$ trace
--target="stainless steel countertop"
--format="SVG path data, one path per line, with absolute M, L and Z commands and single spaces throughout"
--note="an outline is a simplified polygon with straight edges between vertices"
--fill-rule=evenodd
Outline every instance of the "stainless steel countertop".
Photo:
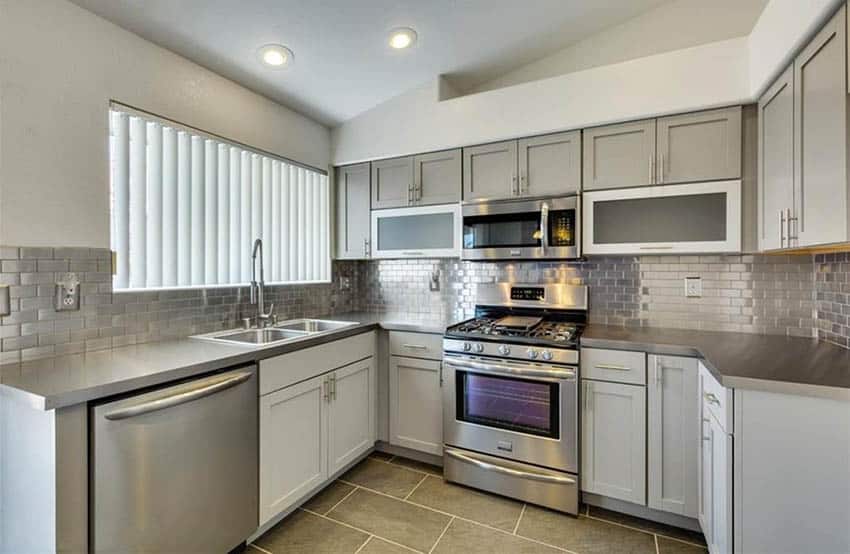
M 654 328 L 630 328 L 600 325 L 588 325 L 581 337 L 581 346 L 624 350 L 643 351 L 651 353 L 702 358 L 707 368 L 725 387 L 850 400 L 850 350 L 814 339 L 780 336 L 739 333 L 695 331 Z
M 16 395 L 34 407 L 47 410 L 65 407 L 233 366 L 250 363 L 379 328 L 442 334 L 456 319 L 418 314 L 386 312 L 349 312 L 318 317 L 339 321 L 352 321 L 358 323 L 342 329 L 276 345 L 254 347 L 229 345 L 189 338 L 149 343 L 106 350 L 4 365 L 0 366 L 0 383 L 8 393 Z

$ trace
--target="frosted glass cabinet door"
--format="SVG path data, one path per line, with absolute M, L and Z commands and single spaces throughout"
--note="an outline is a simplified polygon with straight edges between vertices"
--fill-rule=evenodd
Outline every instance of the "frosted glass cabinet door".
M 429 206 L 372 211 L 372 257 L 377 258 L 453 257 L 458 257 L 460 253 L 460 211 L 459 204 L 437 206 Z

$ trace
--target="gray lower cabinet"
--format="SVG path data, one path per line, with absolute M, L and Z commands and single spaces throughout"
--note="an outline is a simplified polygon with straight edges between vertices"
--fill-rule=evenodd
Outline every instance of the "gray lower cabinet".
M 705 537 L 710 554 L 731 554 L 733 550 L 733 434 L 726 426 L 731 420 L 731 405 L 727 403 L 727 392 L 700 362 L 698 381 L 700 438 L 698 472 L 698 520 Z
M 660 184 L 692 182 L 727 179 L 737 179 L 741 177 L 741 155 L 742 139 L 741 106 L 658 118 L 657 123 L 657 163 L 656 182 Z
M 413 156 L 407 156 L 399 158 L 388 159 L 375 161 L 371 163 L 372 176 L 371 181 L 371 205 L 372 209 L 394 208 L 407 206 L 412 204 L 413 194 Z
M 653 119 L 585 129 L 583 133 L 583 190 L 593 190 L 649 185 L 655 183 L 656 135 L 656 123 Z
M 413 188 L 412 205 L 431 205 L 455 203 L 460 201 L 461 193 L 461 170 L 462 154 L 461 149 L 449 150 L 418 155 L 413 158 Z
M 654 355 L 648 355 L 647 409 L 648 417 L 648 507 L 694 518 L 698 516 L 698 464 L 697 460 L 699 441 L 698 361 L 694 358 Z
M 436 455 L 443 455 L 442 423 L 441 361 L 391 355 L 390 360 L 390 444 Z
M 368 163 L 345 166 L 336 169 L 336 226 L 335 231 L 336 259 L 366 259 L 370 255 L 370 167 Z
M 517 140 L 507 141 L 463 148 L 463 201 L 477 200 L 509 198 L 518 196 Z
M 791 246 L 787 232 L 787 219 L 794 205 L 794 97 L 793 68 L 789 67 L 763 95 L 758 104 L 758 133 L 759 155 L 758 172 L 759 190 L 758 194 L 759 208 L 758 218 L 759 248 L 763 250 L 773 250 Z
M 848 227 L 850 208 L 847 167 L 848 159 L 848 128 L 846 80 L 846 8 L 842 7 L 794 60 L 795 174 L 795 218 L 790 226 L 792 237 L 797 237 L 801 247 L 847 241 L 850 234 Z
M 581 444 L 582 456 L 581 490 L 642 505 L 646 504 L 646 390 L 645 386 L 600 381 L 582 380 L 583 408 Z
M 571 131 L 522 139 L 518 140 L 519 172 L 519 196 L 542 196 L 576 194 L 581 190 L 581 131 Z
M 332 475 L 347 466 L 374 446 L 376 433 L 376 376 L 375 357 L 370 357 L 334 371 L 329 377 L 328 388 L 328 473 Z

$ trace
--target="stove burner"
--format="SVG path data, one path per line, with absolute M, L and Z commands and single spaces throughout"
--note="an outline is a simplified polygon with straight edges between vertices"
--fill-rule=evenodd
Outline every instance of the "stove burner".
M 533 318 L 539 320 L 536 324 L 528 328 L 520 327 L 509 327 L 500 325 L 501 319 L 480 317 L 459 324 L 448 330 L 448 335 L 471 338 L 482 337 L 524 339 L 539 342 L 547 342 L 565 345 L 575 342 L 579 333 L 579 328 L 577 324 L 571 323 L 545 320 L 541 318 Z

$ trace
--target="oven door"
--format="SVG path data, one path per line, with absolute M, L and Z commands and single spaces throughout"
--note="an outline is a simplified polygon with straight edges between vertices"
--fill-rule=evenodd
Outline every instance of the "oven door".
M 443 360 L 444 382 L 443 392 L 444 428 L 444 443 L 448 445 L 555 469 L 578 473 L 577 410 L 577 383 L 575 367 L 516 362 L 474 357 L 459 357 L 446 355 Z
M 542 199 L 472 204 L 463 207 L 462 258 L 470 260 L 491 259 L 565 259 L 578 258 L 580 254 L 580 203 L 577 196 Z

